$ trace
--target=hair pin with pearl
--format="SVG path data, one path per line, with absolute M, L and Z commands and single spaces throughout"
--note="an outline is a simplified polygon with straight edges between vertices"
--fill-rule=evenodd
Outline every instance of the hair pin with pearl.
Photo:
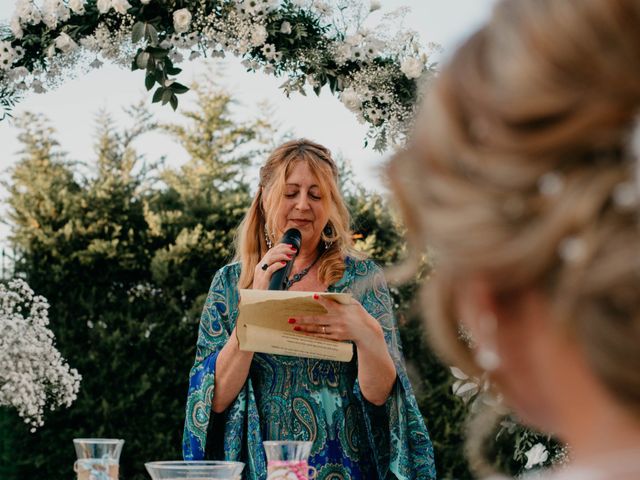
M 555 171 L 545 172 L 538 180 L 537 185 L 539 191 L 542 195 L 550 197 L 558 195 L 562 190 L 564 186 L 564 180 L 561 174 Z
M 615 206 L 621 210 L 633 210 L 637 208 L 639 203 L 639 193 L 637 184 L 632 181 L 625 181 L 616 185 L 612 193 L 612 199 Z
M 578 263 L 584 260 L 587 254 L 587 247 L 584 239 L 574 236 L 569 236 L 561 241 L 558 247 L 558 256 L 564 261 L 568 263 Z

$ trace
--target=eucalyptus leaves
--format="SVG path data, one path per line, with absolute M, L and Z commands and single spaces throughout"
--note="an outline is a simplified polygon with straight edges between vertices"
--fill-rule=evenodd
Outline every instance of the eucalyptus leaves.
M 178 96 L 189 89 L 175 79 L 182 70 L 176 66 L 187 57 L 192 60 L 201 56 L 221 57 L 228 53 L 241 57 L 246 68 L 287 77 L 282 87 L 286 94 L 304 91 L 310 85 L 317 94 L 326 84 L 360 120 L 370 125 L 369 137 L 375 139 L 375 149 L 385 149 L 388 140 L 400 142 L 412 119 L 418 94 L 418 81 L 431 71 L 426 54 L 422 53 L 417 36 L 411 32 L 395 32 L 393 15 L 383 16 L 381 25 L 373 30 L 363 27 L 367 16 L 380 7 L 379 1 L 364 5 L 358 2 L 339 0 L 331 4 L 314 0 L 45 0 L 41 3 L 31 0 L 17 0 L 15 15 L 0 37 L 0 103 L 8 112 L 25 90 L 40 92 L 53 87 L 74 71 L 100 67 L 105 60 L 143 71 L 146 89 L 153 90 L 153 101 L 178 107 Z

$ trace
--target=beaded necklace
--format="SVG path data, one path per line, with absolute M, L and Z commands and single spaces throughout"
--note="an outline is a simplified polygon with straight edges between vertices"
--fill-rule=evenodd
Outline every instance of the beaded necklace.
M 287 290 L 295 283 L 299 282 L 303 277 L 307 275 L 310 270 L 318 261 L 322 254 L 320 252 L 312 263 L 298 273 L 294 274 L 292 278 L 288 279 L 287 278 L 286 287 Z

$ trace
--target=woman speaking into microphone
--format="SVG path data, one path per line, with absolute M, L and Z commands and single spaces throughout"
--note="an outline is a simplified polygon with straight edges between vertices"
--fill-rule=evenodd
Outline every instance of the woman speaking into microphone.
M 435 479 L 432 446 L 404 367 L 391 298 L 380 268 L 353 249 L 349 214 L 338 188 L 338 171 L 328 149 L 305 139 L 287 142 L 274 150 L 261 169 L 258 191 L 238 231 L 235 262 L 220 269 L 214 277 L 201 317 L 195 363 L 190 373 L 183 447 L 185 460 L 216 459 L 244 461 L 246 479 L 265 479 L 266 463 L 262 440 L 301 440 L 314 442 L 309 464 L 317 469 L 317 479 Z M 288 319 L 292 330 L 326 339 L 352 342 L 356 353 L 349 363 L 240 351 L 235 331 L 240 289 L 268 289 L 272 276 L 286 267 L 291 270 L 282 288 L 300 291 L 350 293 L 356 301 L 346 306 L 322 297 L 313 296 L 328 312 L 324 315 Z

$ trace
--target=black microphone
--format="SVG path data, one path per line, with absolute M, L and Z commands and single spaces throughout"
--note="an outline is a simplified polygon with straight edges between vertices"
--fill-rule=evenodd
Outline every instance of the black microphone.
M 291 259 L 287 261 L 286 265 L 272 274 L 268 289 L 271 290 L 287 290 L 288 279 L 296 257 L 300 249 L 301 243 L 301 232 L 295 228 L 291 228 L 285 232 L 279 242 L 280 243 L 291 244 L 295 249 Z

